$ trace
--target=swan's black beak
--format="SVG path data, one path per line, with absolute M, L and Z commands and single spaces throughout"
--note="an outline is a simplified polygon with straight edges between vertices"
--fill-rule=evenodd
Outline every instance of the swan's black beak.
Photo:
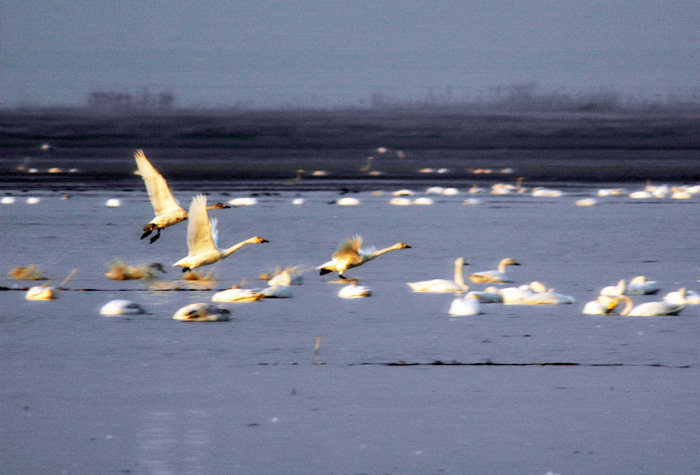
M 406 245 L 406 248 L 411 248 L 411 246 L 410 245 Z
M 270 241 L 263 238 L 261 242 L 261 243 L 265 243 Z

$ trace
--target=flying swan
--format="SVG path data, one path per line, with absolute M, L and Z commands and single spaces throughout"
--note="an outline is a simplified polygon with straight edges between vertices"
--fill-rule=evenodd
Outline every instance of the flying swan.
M 316 268 L 320 270 L 320 275 L 324 275 L 336 271 L 341 279 L 345 279 L 344 272 L 348 269 L 356 267 L 383 254 L 394 250 L 410 248 L 410 246 L 401 242 L 389 247 L 379 250 L 361 249 L 362 242 L 363 240 L 361 236 L 354 236 L 344 241 L 333 255 L 331 260 Z
M 443 279 L 435 279 L 426 281 L 414 282 L 408 282 L 407 284 L 414 292 L 429 292 L 433 293 L 444 292 L 459 292 L 468 291 L 469 287 L 465 283 L 463 276 L 463 267 L 466 263 L 464 258 L 460 257 L 455 260 L 454 277 L 454 281 Z
M 174 225 L 188 218 L 188 214 L 186 210 L 182 208 L 173 195 L 167 183 L 163 177 L 153 166 L 148 160 L 142 150 L 138 150 L 134 155 L 137 165 L 139 173 L 144 181 L 150 200 L 155 212 L 155 218 L 148 223 L 143 229 L 142 239 L 148 236 L 156 229 L 157 234 L 150 238 L 150 243 L 155 242 L 160 236 L 160 229 Z M 231 208 L 228 205 L 218 202 L 207 209 L 216 209 Z
M 189 217 L 187 237 L 187 241 L 189 252 L 188 256 L 177 261 L 173 266 L 183 267 L 183 272 L 202 266 L 217 262 L 227 257 L 237 250 L 246 245 L 270 242 L 257 236 L 241 242 L 229 248 L 221 250 L 217 247 L 218 241 L 217 219 L 209 220 L 208 216 L 205 195 L 199 194 L 193 198 L 189 211 Z

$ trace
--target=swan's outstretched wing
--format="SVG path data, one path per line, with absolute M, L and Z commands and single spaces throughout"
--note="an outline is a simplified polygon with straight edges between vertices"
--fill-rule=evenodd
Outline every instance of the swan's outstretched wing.
M 179 204 L 172 194 L 164 178 L 152 165 L 146 157 L 142 150 L 138 150 L 134 155 L 137 165 L 140 174 L 145 183 L 149 197 L 157 217 L 172 210 L 181 208 Z
M 189 209 L 189 217 L 187 237 L 188 248 L 190 256 L 216 250 L 211 224 L 208 217 L 208 213 L 206 207 L 207 200 L 204 195 L 200 194 L 193 198 L 192 202 Z
M 332 256 L 334 258 L 346 258 L 356 256 L 358 256 L 359 251 L 363 240 L 361 236 L 352 236 L 343 242 Z

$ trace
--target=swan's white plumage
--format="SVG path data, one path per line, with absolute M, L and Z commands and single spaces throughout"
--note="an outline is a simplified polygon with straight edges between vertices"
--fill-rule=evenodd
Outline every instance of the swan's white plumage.
M 155 168 L 146 157 L 143 150 L 138 150 L 134 155 L 139 172 L 146 186 L 150 201 L 154 209 L 156 217 L 152 222 L 162 223 L 164 227 L 174 224 L 187 218 L 186 212 L 180 205 L 173 195 L 167 183 L 161 174 Z
M 178 266 L 190 269 L 220 261 L 242 247 L 247 244 L 257 244 L 269 241 L 257 236 L 241 242 L 229 248 L 221 250 L 217 248 L 215 240 L 218 241 L 217 221 L 208 219 L 205 195 L 199 194 L 193 198 L 189 211 L 188 233 L 187 231 L 188 256 L 176 262 L 173 266 Z
M 368 297 L 372 295 L 371 291 L 368 287 L 359 285 L 352 283 L 341 288 L 337 295 L 341 298 L 347 299 Z
M 616 286 L 607 286 L 600 290 L 600 295 L 605 296 L 611 296 L 609 297 L 619 296 L 625 294 L 626 290 L 626 283 L 625 279 L 621 279 Z
M 34 286 L 29 288 L 24 297 L 28 300 L 52 300 L 57 298 L 57 293 L 55 288 L 47 286 Z
M 139 304 L 130 300 L 121 299 L 117 299 L 109 302 L 100 309 L 100 314 L 104 316 L 112 316 L 133 315 L 146 313 L 146 310 Z
M 460 257 L 455 260 L 454 276 L 454 280 L 451 281 L 446 279 L 435 279 L 426 281 L 412 282 L 406 284 L 415 292 L 441 293 L 442 292 L 460 292 L 469 290 L 469 287 L 465 283 L 463 276 L 463 267 L 466 263 L 464 258 Z
M 258 300 L 264 296 L 258 290 L 250 289 L 232 288 L 217 292 L 213 295 L 211 300 L 214 302 L 249 302 Z
M 690 291 L 685 288 L 682 288 L 677 291 L 671 292 L 664 296 L 664 301 L 674 304 L 681 305 L 700 305 L 700 293 L 694 291 Z
M 640 316 L 642 317 L 653 316 L 677 315 L 686 305 L 680 305 L 664 301 L 647 302 L 634 306 L 632 301 L 627 295 L 621 295 L 611 299 L 613 307 L 621 302 L 625 302 L 625 307 L 620 313 L 621 316 Z M 605 301 L 605 297 L 599 297 L 599 301 Z
M 489 304 L 490 303 L 504 303 L 504 298 L 499 288 L 493 287 L 488 287 L 482 291 L 470 291 L 469 294 L 474 295 L 478 298 L 481 303 Z
M 527 296 L 521 300 L 520 304 L 525 305 L 553 305 L 572 304 L 576 301 L 574 297 L 551 291 L 540 292 L 533 295 Z
M 227 309 L 222 307 L 207 303 L 194 303 L 181 308 L 174 314 L 173 319 L 181 321 L 190 321 L 195 322 L 204 321 L 208 322 L 229 321 L 231 312 Z
M 636 295 L 655 294 L 660 290 L 660 286 L 657 281 L 653 281 L 647 280 L 645 276 L 637 276 L 631 280 L 626 286 L 624 294 L 629 295 Z
M 450 308 L 448 312 L 451 315 L 458 316 L 477 315 L 483 313 L 480 302 L 477 296 L 468 294 L 463 298 L 457 298 L 452 301 Z
M 410 248 L 410 246 L 404 243 L 398 243 L 386 248 L 378 250 L 371 249 L 367 250 L 361 248 L 362 240 L 362 236 L 354 236 L 344 241 L 332 256 L 332 260 L 325 263 L 317 267 L 320 271 L 320 275 L 324 275 L 331 272 L 337 272 L 342 279 L 343 274 L 346 270 L 363 264 L 368 261 L 388 252 L 399 249 Z
M 469 276 L 470 280 L 475 283 L 504 283 L 511 282 L 506 274 L 506 266 L 511 265 L 521 265 L 514 258 L 506 258 L 501 260 L 497 270 L 486 271 L 474 273 Z
M 583 309 L 582 313 L 592 315 L 605 315 L 610 314 L 611 310 L 609 306 L 596 300 L 590 301 L 586 303 Z
M 291 289 L 289 287 L 281 286 L 271 286 L 264 288 L 261 292 L 264 298 L 292 298 L 293 296 Z
M 268 281 L 268 286 L 272 287 L 275 286 L 280 286 L 301 285 L 303 281 L 301 274 L 291 273 L 286 270 L 276 275 Z

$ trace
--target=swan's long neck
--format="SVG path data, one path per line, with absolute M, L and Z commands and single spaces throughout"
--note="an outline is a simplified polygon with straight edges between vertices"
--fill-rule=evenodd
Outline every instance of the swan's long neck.
M 231 247 L 221 251 L 222 256 L 225 257 L 229 256 L 231 254 L 247 244 L 256 243 L 258 242 L 255 237 L 250 239 L 246 240 L 239 243 Z
M 633 307 L 633 304 L 630 298 L 624 295 L 622 295 L 616 298 L 618 299 L 616 300 L 625 302 L 625 307 L 620 313 L 621 316 L 628 316 L 631 311 Z
M 503 273 L 505 273 L 506 269 L 506 264 L 507 266 L 509 262 L 506 258 L 506 260 L 502 260 L 499 264 L 498 268 L 498 272 Z
M 466 290 L 470 289 L 466 284 L 464 280 L 463 273 L 464 259 L 460 258 L 455 261 L 454 282 L 460 287 Z
M 391 251 L 401 249 L 405 247 L 400 243 L 398 243 L 394 245 L 380 250 L 378 250 L 367 255 L 366 256 L 365 260 L 370 260 L 375 258 L 381 255 Z

